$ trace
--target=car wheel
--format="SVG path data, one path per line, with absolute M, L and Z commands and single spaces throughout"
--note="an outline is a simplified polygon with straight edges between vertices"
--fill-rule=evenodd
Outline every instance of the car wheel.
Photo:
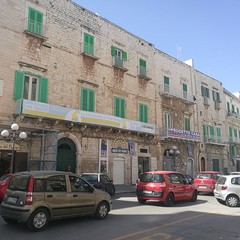
M 35 231 L 40 231 L 44 229 L 47 225 L 49 221 L 49 212 L 46 210 L 42 208 L 35 210 L 29 218 L 27 222 L 27 225 L 30 230 Z
M 107 217 L 109 211 L 109 207 L 107 203 L 108 202 L 101 202 L 98 206 L 95 213 L 95 217 L 98 219 L 103 219 Z
M 164 200 L 164 205 L 168 207 L 172 206 L 174 203 L 174 195 L 171 193 L 170 192 L 167 196 L 165 202 Z
M 230 207 L 237 207 L 239 204 L 239 198 L 235 195 L 231 195 L 227 197 L 226 201 L 226 205 Z
M 138 202 L 141 204 L 145 204 L 147 202 L 145 201 L 147 200 L 138 198 Z
M 3 217 L 2 217 L 5 222 L 9 224 L 13 224 L 17 223 L 17 220 L 9 218 Z
M 192 195 L 191 201 L 194 202 L 197 200 L 198 192 L 195 190 Z

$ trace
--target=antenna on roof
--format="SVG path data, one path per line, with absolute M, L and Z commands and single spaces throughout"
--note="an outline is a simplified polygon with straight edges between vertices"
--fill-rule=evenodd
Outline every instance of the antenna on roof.
M 181 59 L 181 55 L 182 49 L 179 45 L 177 41 L 177 57 L 180 61 Z

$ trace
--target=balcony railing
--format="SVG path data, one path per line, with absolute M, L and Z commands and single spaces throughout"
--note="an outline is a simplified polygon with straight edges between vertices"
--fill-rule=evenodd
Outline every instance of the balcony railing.
M 207 144 L 213 144 L 220 145 L 224 145 L 228 144 L 229 141 L 228 140 L 225 136 L 225 139 L 224 137 L 209 135 L 205 135 L 203 136 L 204 138 L 204 143 Z
M 150 77 L 146 67 L 142 66 L 139 67 L 138 77 L 141 78 L 145 79 L 146 80 L 151 80 L 151 77 Z
M 113 56 L 113 66 L 116 68 L 118 68 L 124 71 L 128 71 L 127 62 L 128 61 L 126 61 L 121 58 L 117 56 Z
M 175 138 L 190 141 L 188 140 L 200 142 L 200 134 L 199 132 L 184 130 L 185 129 L 169 128 L 161 128 L 160 131 L 160 138 L 162 139 L 171 138 Z
M 82 53 L 81 54 L 89 57 L 93 59 L 94 60 L 98 60 L 99 58 L 97 53 L 95 49 L 94 50 L 94 45 L 92 44 L 87 43 L 83 43 Z
M 168 86 L 170 85 L 164 84 L 166 85 L 160 86 L 160 90 L 159 94 L 162 96 L 170 98 L 175 98 L 180 99 L 189 104 L 195 104 L 194 99 L 194 98 L 193 94 L 189 93 L 185 91 L 179 91 L 175 88 Z

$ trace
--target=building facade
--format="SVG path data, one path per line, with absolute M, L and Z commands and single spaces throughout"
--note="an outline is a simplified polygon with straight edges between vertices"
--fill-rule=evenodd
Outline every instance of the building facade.
M 175 170 L 194 175 L 201 170 L 212 170 L 229 171 L 232 167 L 230 160 L 230 142 L 222 140 L 228 137 L 230 128 L 226 128 L 226 123 L 231 119 L 227 117 L 225 103 L 229 99 L 220 82 L 194 69 L 192 61 L 184 63 L 156 49 L 154 45 L 78 5 L 71 1 L 59 0 L 52 2 L 45 0 L 3 0 L 1 4 L 0 29 L 1 72 L 0 77 L 0 130 L 9 129 L 13 122 L 18 123 L 21 130 L 26 132 L 28 136 L 24 142 L 17 140 L 13 150 L 10 138 L 0 140 L 0 165 L 1 173 L 9 171 L 10 162 L 14 160 L 14 171 L 31 170 L 69 170 L 79 174 L 85 172 L 106 172 L 113 180 L 115 184 L 134 184 L 140 172 L 158 169 Z M 234 154 L 235 162 L 239 153 L 238 147 Z M 236 122 L 234 126 L 238 130 L 240 123 Z M 238 131 L 238 141 L 240 136 Z

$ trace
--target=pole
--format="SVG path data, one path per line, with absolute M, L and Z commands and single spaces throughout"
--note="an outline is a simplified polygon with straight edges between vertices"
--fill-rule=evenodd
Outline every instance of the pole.
M 15 154 L 15 131 L 13 131 L 12 142 L 12 153 L 10 167 L 10 173 L 14 173 L 14 168 Z

